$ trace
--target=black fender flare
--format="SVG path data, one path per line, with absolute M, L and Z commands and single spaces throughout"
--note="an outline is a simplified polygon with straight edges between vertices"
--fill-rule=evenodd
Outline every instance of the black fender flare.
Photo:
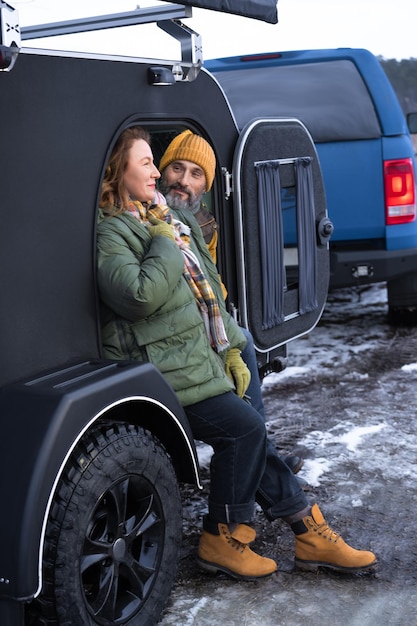
M 175 467 L 179 481 L 197 484 L 201 488 L 197 453 L 191 431 L 184 411 L 172 389 L 162 375 L 153 365 L 114 361 L 87 361 L 3 388 L 0 393 L 0 413 L 2 417 L 2 434 L 0 448 L 1 498 L 0 535 L 2 543 L 0 554 L 0 600 L 28 601 L 40 593 L 42 582 L 42 557 L 44 536 L 49 510 L 57 484 L 70 453 L 81 438 L 98 419 L 126 420 L 142 425 L 156 435 L 167 450 Z

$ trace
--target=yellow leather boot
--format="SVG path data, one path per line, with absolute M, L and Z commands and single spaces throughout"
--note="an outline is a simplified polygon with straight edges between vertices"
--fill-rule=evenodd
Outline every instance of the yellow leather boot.
M 302 519 L 307 532 L 295 535 L 295 563 L 298 568 L 310 571 L 317 571 L 318 567 L 324 567 L 343 572 L 351 573 L 370 570 L 374 568 L 377 562 L 376 556 L 370 551 L 357 550 L 346 544 L 342 537 L 332 530 L 327 524 L 317 504 L 313 504 L 311 515 Z
M 222 523 L 218 524 L 219 535 L 215 535 L 203 530 L 200 541 L 197 562 L 202 569 L 211 573 L 223 572 L 235 578 L 244 579 L 250 579 L 268 576 L 277 570 L 277 565 L 274 560 L 258 555 L 249 548 L 248 544 L 252 542 L 256 536 L 255 530 L 243 524 L 239 524 L 234 531 L 230 532 L 228 526 Z

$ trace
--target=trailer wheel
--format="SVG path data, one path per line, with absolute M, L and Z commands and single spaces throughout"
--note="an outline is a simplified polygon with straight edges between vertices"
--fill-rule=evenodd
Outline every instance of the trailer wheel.
M 44 549 L 42 594 L 29 609 L 29 623 L 91 626 L 95 625 L 106 626 L 114 625 L 149 626 L 156 623 L 167 600 L 175 577 L 181 534 L 181 500 L 176 476 L 166 452 L 151 434 L 136 426 L 118 423 L 110 425 L 102 424 L 87 433 L 72 454 L 56 491 L 48 522 Z

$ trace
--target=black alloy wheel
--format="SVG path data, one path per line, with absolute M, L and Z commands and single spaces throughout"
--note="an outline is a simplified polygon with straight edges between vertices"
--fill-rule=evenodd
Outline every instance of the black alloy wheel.
M 112 625 L 150 626 L 156 623 L 168 598 L 176 572 L 181 533 L 181 500 L 175 473 L 167 453 L 151 434 L 138 427 L 127 424 L 102 424 L 86 434 L 71 456 L 54 498 L 45 538 L 43 591 L 39 599 L 29 606 L 27 624 L 43 624 L 65 626 L 108 626 Z

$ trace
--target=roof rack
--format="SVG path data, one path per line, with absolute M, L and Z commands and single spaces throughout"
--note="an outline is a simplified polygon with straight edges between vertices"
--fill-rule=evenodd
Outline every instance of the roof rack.
M 0 69 L 9 71 L 14 63 L 22 41 L 54 36 L 74 34 L 85 32 L 143 24 L 156 23 L 160 28 L 180 42 L 181 48 L 181 61 L 174 62 L 173 73 L 176 81 L 192 81 L 197 77 L 203 61 L 202 52 L 201 36 L 183 24 L 179 19 L 192 17 L 192 7 L 179 4 L 168 4 L 162 7 L 156 7 L 138 8 L 132 11 L 36 25 L 20 27 L 17 10 L 2 0 L 0 0 Z M 10 64 L 1 63 L 2 57 L 14 56 Z

